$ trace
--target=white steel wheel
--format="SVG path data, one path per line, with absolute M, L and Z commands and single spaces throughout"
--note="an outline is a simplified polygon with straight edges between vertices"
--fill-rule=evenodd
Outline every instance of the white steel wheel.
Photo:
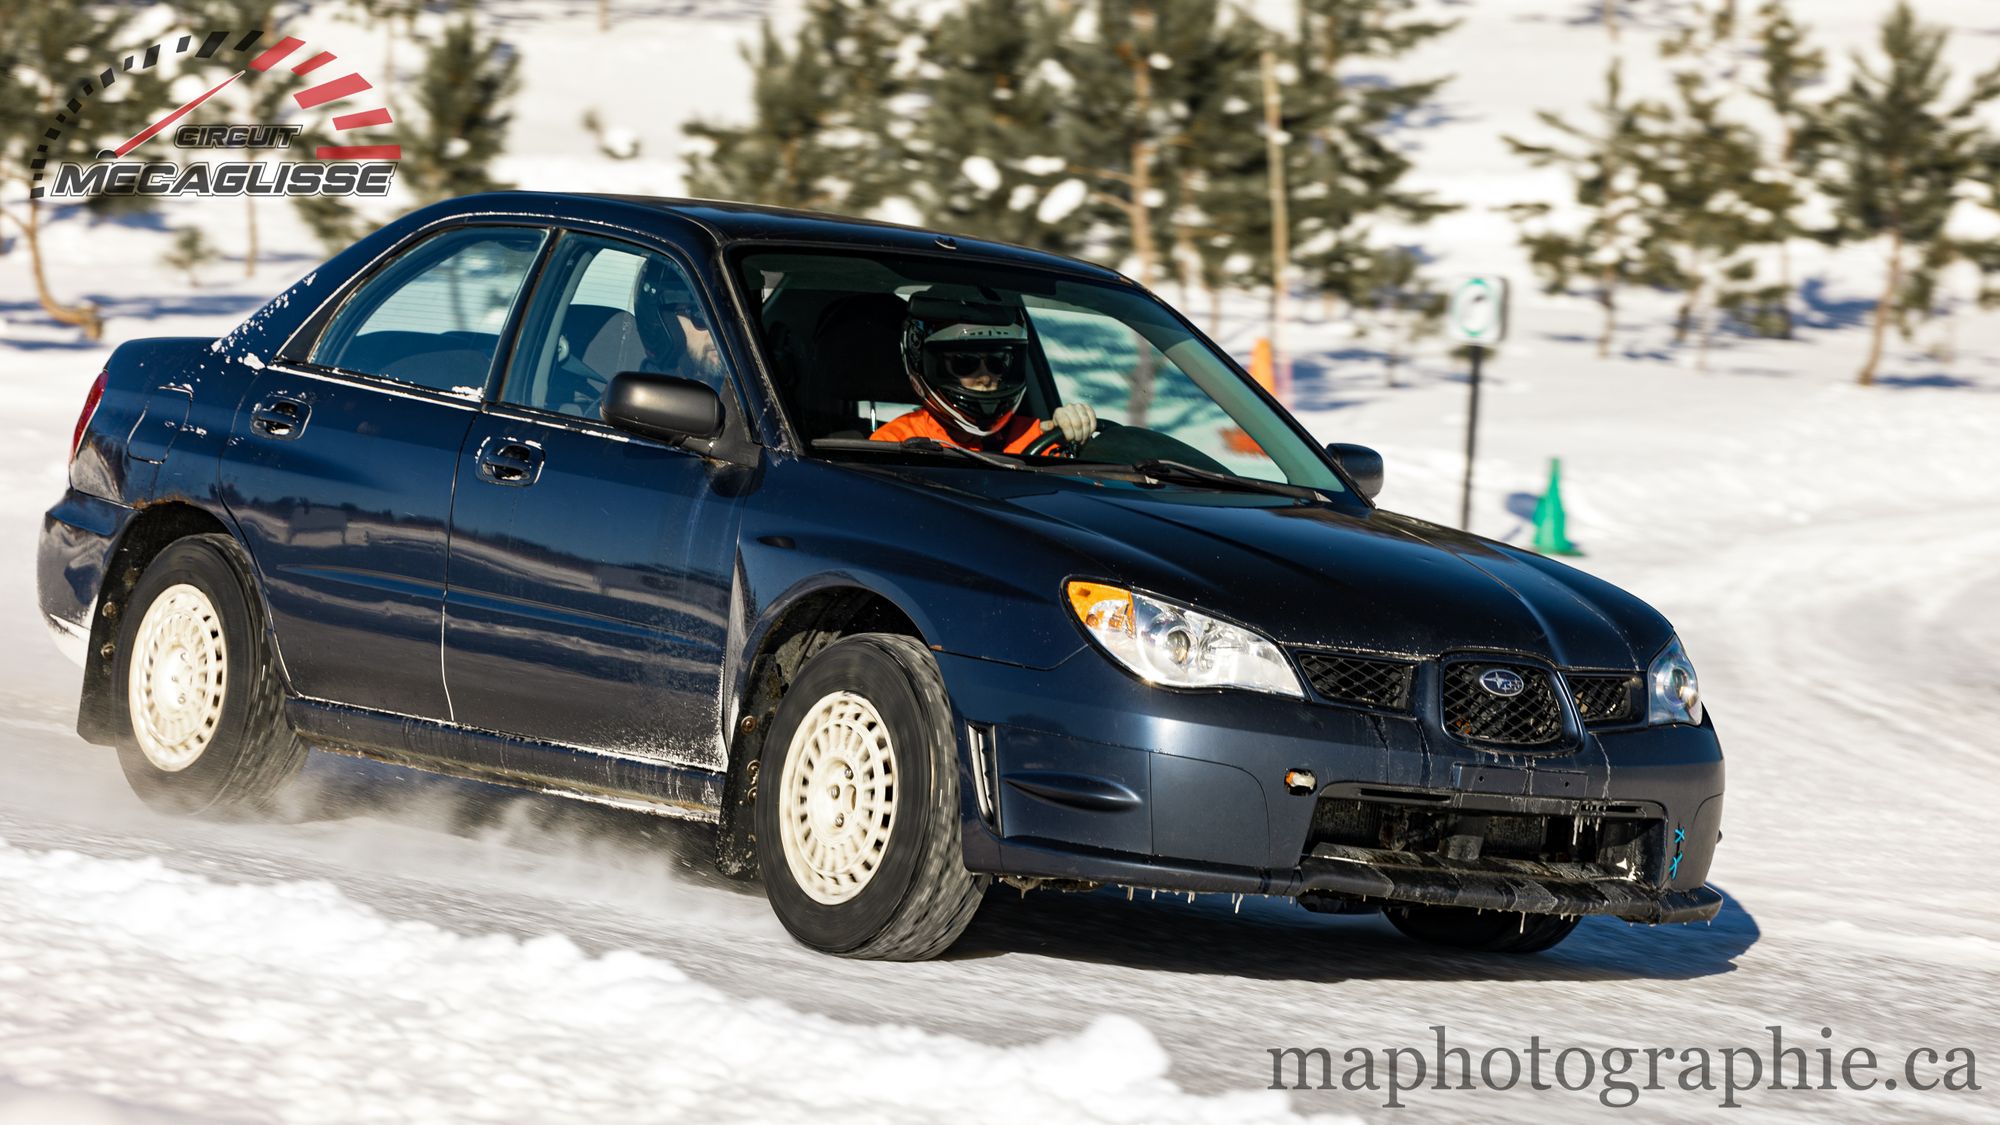
M 159 770 L 178 773 L 195 763 L 212 742 L 222 717 L 226 690 L 227 653 L 221 618 L 207 594 L 192 584 L 180 583 L 163 590 L 149 605 L 135 633 L 128 679 L 128 704 L 133 736 L 146 759 Z
M 850 900 L 867 886 L 886 855 L 895 819 L 897 770 L 895 751 L 887 725 L 870 700 L 850 692 L 836 691 L 817 700 L 793 734 L 779 786 L 781 843 L 786 862 L 799 888 L 816 903 L 836 905 Z

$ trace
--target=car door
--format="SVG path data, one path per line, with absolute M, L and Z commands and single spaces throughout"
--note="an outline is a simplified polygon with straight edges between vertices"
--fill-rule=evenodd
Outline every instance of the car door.
M 610 427 L 598 415 L 604 387 L 621 370 L 646 370 L 700 378 L 718 388 L 729 411 L 739 403 L 715 346 L 711 314 L 681 265 L 667 254 L 605 237 L 563 234 L 542 273 L 496 401 L 473 422 L 458 463 L 444 629 L 444 674 L 459 723 L 551 742 L 681 763 L 718 765 L 718 705 L 737 523 L 747 469 Z
M 451 494 L 457 459 L 518 300 L 549 232 L 525 227 L 463 227 L 431 235 L 402 251 L 350 291 L 319 334 L 257 372 L 235 420 L 221 483 L 258 571 L 291 685 L 309 697 L 428 718 L 450 718 L 442 680 L 440 638 Z

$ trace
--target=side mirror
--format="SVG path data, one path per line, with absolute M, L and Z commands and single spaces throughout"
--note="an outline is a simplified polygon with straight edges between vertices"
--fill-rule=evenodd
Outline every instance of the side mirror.
M 1347 473 L 1364 497 L 1373 500 L 1382 490 L 1385 472 L 1383 459 L 1380 453 L 1369 447 L 1347 443 L 1334 443 L 1327 446 L 1328 455 Z
M 616 427 L 678 444 L 691 439 L 710 439 L 721 433 L 724 416 L 722 401 L 713 388 L 694 379 L 657 373 L 629 371 L 616 375 L 607 388 L 600 409 L 603 419 Z

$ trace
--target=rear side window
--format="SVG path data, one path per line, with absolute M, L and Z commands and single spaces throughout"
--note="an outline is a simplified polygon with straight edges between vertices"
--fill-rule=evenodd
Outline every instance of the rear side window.
M 483 392 L 500 340 L 547 232 L 523 228 L 470 228 L 445 232 L 421 242 L 362 285 L 337 313 L 311 354 L 312 362 L 337 369 L 390 378 L 443 391 L 476 394 Z

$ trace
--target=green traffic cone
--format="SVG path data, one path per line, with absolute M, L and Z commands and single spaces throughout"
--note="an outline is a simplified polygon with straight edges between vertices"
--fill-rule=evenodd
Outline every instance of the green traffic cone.
M 1579 556 L 1583 553 L 1567 539 L 1565 531 L 1565 516 L 1561 495 L 1561 463 L 1559 457 L 1551 460 L 1551 469 L 1549 483 L 1534 512 L 1534 535 L 1532 547 L 1536 552 L 1546 555 Z

